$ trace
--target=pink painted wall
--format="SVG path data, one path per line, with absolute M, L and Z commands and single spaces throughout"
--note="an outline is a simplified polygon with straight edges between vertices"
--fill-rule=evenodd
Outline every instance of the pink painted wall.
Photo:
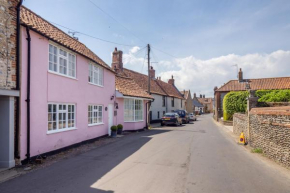
M 30 30 L 31 36 L 31 122 L 31 156 L 35 156 L 47 152 L 100 136 L 108 134 L 108 111 L 105 111 L 105 107 L 114 102 L 109 99 L 115 94 L 115 75 L 108 70 L 104 70 L 104 87 L 95 86 L 88 83 L 88 68 L 89 60 L 77 54 L 76 66 L 77 72 L 76 80 L 58 75 L 48 72 L 49 50 L 49 40 Z M 51 134 L 47 134 L 48 126 L 48 115 L 47 111 L 49 102 L 66 103 L 74 103 L 76 106 L 76 130 L 67 131 Z M 20 120 L 21 134 L 20 138 L 21 160 L 25 159 L 27 138 L 26 115 L 26 87 L 27 81 L 27 50 L 26 31 L 22 26 L 21 33 L 21 64 L 21 116 Z M 103 117 L 104 125 L 92 126 L 88 126 L 88 104 L 100 104 L 104 106 Z
M 146 104 L 147 100 L 144 100 L 143 105 L 144 109 L 143 114 L 143 121 L 135 122 L 124 122 L 124 99 L 120 98 L 119 97 L 116 101 L 118 104 L 118 113 L 116 117 L 115 118 L 114 122 L 118 124 L 121 124 L 125 127 L 122 129 L 127 130 L 136 130 L 143 129 L 146 125 Z

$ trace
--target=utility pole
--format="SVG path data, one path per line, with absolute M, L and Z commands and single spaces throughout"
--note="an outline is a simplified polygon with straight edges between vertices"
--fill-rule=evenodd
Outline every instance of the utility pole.
M 150 72 L 150 44 L 147 44 L 148 58 L 148 94 L 150 95 L 151 94 L 150 89 L 150 79 L 151 81 Z

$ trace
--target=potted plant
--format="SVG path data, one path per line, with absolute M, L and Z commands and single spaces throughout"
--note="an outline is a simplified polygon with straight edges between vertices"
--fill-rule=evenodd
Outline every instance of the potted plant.
M 122 124 L 118 124 L 117 127 L 117 134 L 120 135 L 122 134 L 123 129 L 123 125 Z
M 111 125 L 111 137 L 116 137 L 117 135 L 117 126 L 113 125 L 112 127 Z

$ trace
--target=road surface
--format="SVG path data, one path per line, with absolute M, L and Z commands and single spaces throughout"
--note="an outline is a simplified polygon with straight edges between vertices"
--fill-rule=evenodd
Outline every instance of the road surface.
M 231 136 L 221 127 L 212 120 L 211 115 L 202 115 L 195 123 L 177 127 L 165 127 L 126 136 L 114 142 L 74 157 L 61 161 L 42 169 L 37 170 L 0 184 L 0 193 L 6 193 L 15 192 L 19 193 L 24 192 L 60 192 L 64 193 L 68 192 L 119 193 L 213 193 L 217 192 L 226 193 L 290 193 L 290 183 L 289 170 L 285 169 L 258 155 L 251 153 L 242 146 L 237 145 Z

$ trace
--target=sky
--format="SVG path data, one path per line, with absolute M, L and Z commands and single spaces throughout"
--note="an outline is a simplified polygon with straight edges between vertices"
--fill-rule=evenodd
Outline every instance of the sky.
M 213 87 L 219 87 L 230 80 L 237 79 L 237 67 L 242 69 L 244 73 L 244 78 L 290 77 L 290 0 L 284 0 L 173 0 L 76 0 L 24 0 L 24 5 L 45 19 L 53 23 L 65 32 L 69 31 L 66 27 L 81 33 L 76 34 L 80 41 L 93 51 L 110 66 L 112 61 L 111 55 L 115 47 L 124 52 L 123 59 L 124 67 L 147 74 L 146 44 L 151 44 L 151 52 L 150 57 L 157 76 L 161 76 L 162 81 L 167 81 L 173 74 L 177 87 L 181 90 L 189 90 L 193 93 L 204 94 L 209 97 L 213 97 Z M 110 41 L 115 43 L 110 43 L 83 35 L 84 34 Z

